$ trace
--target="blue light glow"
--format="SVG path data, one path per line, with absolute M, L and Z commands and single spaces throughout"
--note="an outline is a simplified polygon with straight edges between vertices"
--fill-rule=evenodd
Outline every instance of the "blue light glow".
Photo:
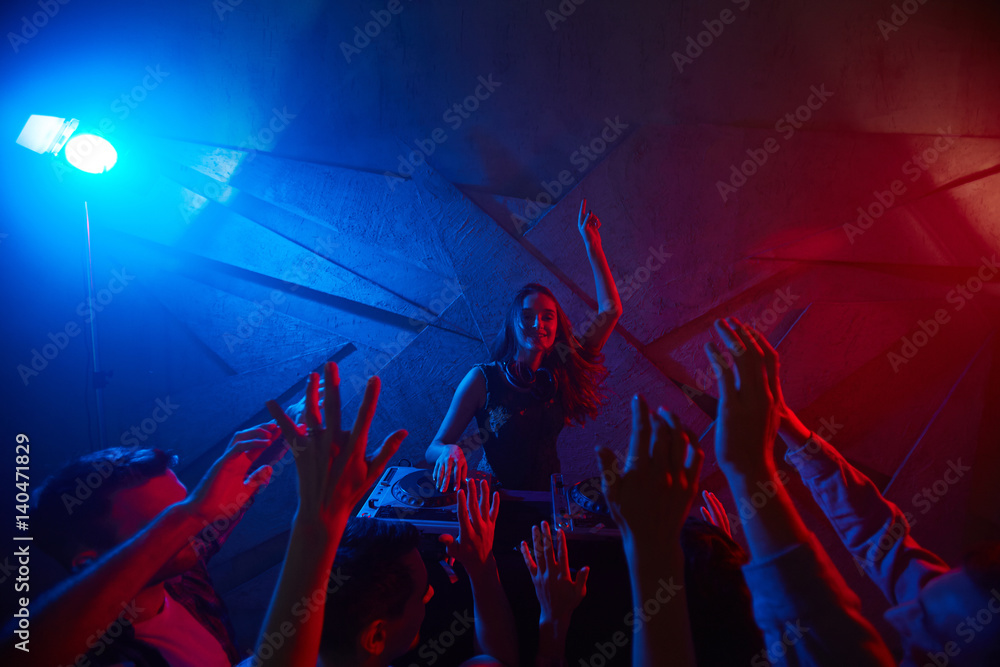
M 65 156 L 67 161 L 76 168 L 89 173 L 100 174 L 110 170 L 115 164 L 117 160 L 117 152 L 111 144 L 104 138 L 91 134 L 79 134 L 71 138 L 65 146 Z

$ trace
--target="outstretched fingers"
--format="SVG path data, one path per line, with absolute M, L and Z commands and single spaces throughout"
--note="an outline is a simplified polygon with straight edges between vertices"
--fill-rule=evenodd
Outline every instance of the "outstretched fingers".
M 617 482 L 618 477 L 615 473 L 614 470 L 618 463 L 617 458 L 613 451 L 608 448 L 600 445 L 596 450 L 602 472 L 601 479 L 602 492 L 610 504 L 611 503 L 617 502 L 617 491 L 618 487 Z
M 534 557 L 537 567 L 538 573 L 544 575 L 547 569 L 547 559 L 544 546 L 541 527 L 536 525 L 532 527 L 532 536 Z
M 461 540 L 463 536 L 469 536 L 472 531 L 472 527 L 468 509 L 468 497 L 464 489 L 459 488 L 456 493 L 457 499 L 457 511 L 459 522 L 459 539 Z
M 708 342 L 703 346 L 714 373 L 718 379 L 720 399 L 726 396 L 733 396 L 736 390 L 735 385 L 736 380 L 732 368 L 724 364 L 724 359 L 715 344 L 711 342 Z
M 319 406 L 319 398 L 318 394 L 319 376 L 317 373 L 310 373 L 307 381 L 305 406 L 304 415 L 306 425 L 309 432 L 322 428 L 322 418 Z
M 636 466 L 645 466 L 650 460 L 650 446 L 651 428 L 648 405 L 643 397 L 637 394 L 632 399 L 632 427 L 630 439 L 628 458 L 625 469 L 629 470 Z
M 534 577 L 538 574 L 538 567 L 534 559 L 531 554 L 531 551 L 527 542 L 522 540 L 520 544 L 520 550 L 525 564 L 528 569 L 531 576 Z
M 558 565 L 556 559 L 553 539 L 550 526 L 547 521 L 542 521 L 542 540 L 546 564 L 546 568 L 555 571 Z
M 368 434 L 376 411 L 381 384 L 378 376 L 372 376 L 367 382 L 362 402 L 352 429 L 348 447 L 352 449 L 358 448 L 363 452 L 366 446 Z
M 706 490 L 702 495 L 705 503 L 709 509 L 702 508 L 703 515 L 707 513 L 710 517 L 710 522 L 718 526 L 728 534 L 731 535 L 731 527 L 729 519 L 724 507 L 715 494 Z
M 277 402 L 273 400 L 269 400 L 266 404 L 268 410 L 272 417 L 276 422 L 281 431 L 282 435 L 290 445 L 295 442 L 295 439 L 299 434 L 298 428 L 293 420 L 288 416 Z
M 408 436 L 408 432 L 404 429 L 400 429 L 388 436 L 383 442 L 373 456 L 369 463 L 368 472 L 368 484 L 373 483 L 376 479 L 380 477 L 390 459 L 396 454 L 404 439 Z
M 327 427 L 335 434 L 341 434 L 341 402 L 339 368 L 334 362 L 328 362 L 324 369 L 324 385 L 323 408 Z
M 566 535 L 564 530 L 558 529 L 557 553 L 555 555 L 555 562 L 557 566 L 562 572 L 565 578 L 570 579 L 570 571 Z

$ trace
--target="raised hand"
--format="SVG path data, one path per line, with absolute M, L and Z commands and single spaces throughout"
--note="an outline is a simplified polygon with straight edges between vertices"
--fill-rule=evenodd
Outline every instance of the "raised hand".
M 457 445 L 443 445 L 443 450 L 435 463 L 432 473 L 436 488 L 442 492 L 447 492 L 452 488 L 459 489 L 467 479 L 468 466 L 462 448 Z
M 589 567 L 582 568 L 577 574 L 575 581 L 570 571 L 565 532 L 557 530 L 558 542 L 555 542 L 548 523 L 543 521 L 541 526 L 532 526 L 532 547 L 525 541 L 521 541 L 521 553 L 532 579 L 537 597 L 541 608 L 540 624 L 557 623 L 567 626 L 573 611 L 579 606 L 586 594 L 586 585 L 589 574 Z
M 613 517 L 626 538 L 641 543 L 671 543 L 679 537 L 682 524 L 691 508 L 704 455 L 697 445 L 697 439 L 672 415 L 661 408 L 658 415 L 651 415 L 644 399 L 637 395 L 632 402 L 632 431 L 628 457 L 623 471 L 613 452 L 604 446 L 597 449 L 603 472 L 602 487 Z
M 770 471 L 774 469 L 773 445 L 780 419 L 776 410 L 764 352 L 748 328 L 734 317 L 727 321 L 717 320 L 714 326 L 734 359 L 733 367 L 724 366 L 720 353 L 713 343 L 706 343 L 705 350 L 718 380 L 720 398 L 716 423 L 715 447 L 717 459 L 724 472 L 728 470 L 744 474 Z M 775 356 L 775 374 L 777 369 Z
M 184 505 L 198 517 L 211 523 L 227 512 L 234 504 L 243 505 L 268 483 L 273 471 L 270 465 L 261 466 L 251 473 L 250 468 L 258 453 L 273 443 L 279 434 L 277 427 L 268 424 L 235 433 L 223 454 L 206 473 L 198 485 L 184 501 Z
M 729 518 L 722 503 L 718 499 L 713 492 L 707 491 L 702 491 L 702 497 L 706 506 L 700 508 L 700 512 L 703 519 L 707 522 L 719 528 L 732 540 L 732 532 Z
M 651 415 L 644 399 L 637 395 L 632 402 L 632 431 L 628 457 L 623 472 L 613 452 L 606 448 L 597 448 L 602 468 L 602 487 L 612 515 L 621 531 L 629 568 L 633 604 L 637 609 L 656 594 L 663 581 L 683 581 L 684 571 L 680 540 L 681 529 L 693 503 L 704 454 L 697 446 L 697 440 L 674 416 L 661 408 L 658 415 Z M 664 664 L 695 665 L 685 594 L 682 585 L 676 601 L 667 605 L 647 623 L 636 624 L 633 633 L 632 664 L 643 667 Z
M 375 413 L 380 387 L 380 378 L 372 377 L 368 381 L 358 414 L 350 431 L 342 430 L 339 371 L 335 363 L 327 363 L 324 369 L 325 394 L 321 406 L 319 375 L 313 372 L 308 379 L 303 413 L 304 427 L 300 427 L 273 399 L 266 404 L 294 455 L 298 478 L 299 502 L 279 580 L 258 641 L 256 655 L 261 657 L 265 643 L 270 653 L 266 664 L 278 667 L 317 664 L 324 615 L 323 608 L 302 618 L 294 611 L 304 599 L 327 588 L 332 564 L 351 510 L 377 480 L 407 434 L 403 429 L 388 436 L 371 459 L 366 457 L 368 434 Z M 270 638 L 292 626 L 298 631 L 286 641 L 273 645 Z
M 578 215 L 578 229 L 587 245 L 594 244 L 600 244 L 601 239 L 599 232 L 601 224 L 596 214 L 595 214 L 587 208 L 587 202 L 584 198 L 581 203 Z
M 407 434 L 406 430 L 398 430 L 389 436 L 371 458 L 366 457 L 368 434 L 376 409 L 380 386 L 379 377 L 369 378 L 357 417 L 350 432 L 341 428 L 341 405 L 339 373 L 336 364 L 329 362 L 324 369 L 326 393 L 321 409 L 319 395 L 319 376 L 315 373 L 310 375 L 307 386 L 304 416 L 305 428 L 299 428 L 273 399 L 266 404 L 294 454 L 298 475 L 299 497 L 298 514 L 317 519 L 325 525 L 332 521 L 343 522 L 352 508 L 379 477 Z
M 457 493 L 457 509 L 459 521 L 459 535 L 457 539 L 449 534 L 439 535 L 439 541 L 446 546 L 448 557 L 458 560 L 472 577 L 491 562 L 496 519 L 499 511 L 499 493 L 494 492 L 491 499 L 488 481 L 468 479 L 467 484 L 468 491 L 460 488 Z
M 307 401 L 309 395 L 307 391 L 300 400 L 288 407 L 285 412 L 298 426 L 305 426 L 305 417 Z M 325 378 L 321 377 L 319 381 L 318 396 L 320 401 L 325 400 Z
M 768 381 L 768 386 L 774 400 L 774 407 L 779 421 L 778 426 L 779 432 L 790 446 L 797 447 L 804 445 L 812 433 L 789 407 L 784 398 L 779 377 L 779 358 L 777 352 L 760 332 L 751 327 L 749 331 L 763 352 Z

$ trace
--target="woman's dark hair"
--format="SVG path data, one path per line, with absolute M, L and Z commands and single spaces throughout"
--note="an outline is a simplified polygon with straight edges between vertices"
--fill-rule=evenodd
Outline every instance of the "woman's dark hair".
M 491 361 L 504 362 L 515 359 L 518 351 L 517 328 L 522 326 L 521 312 L 525 298 L 532 294 L 542 294 L 550 298 L 556 304 L 557 324 L 555 342 L 542 359 L 541 365 L 551 371 L 558 385 L 558 396 L 563 406 L 567 424 L 575 421 L 582 424 L 587 417 L 595 418 L 603 398 L 600 388 L 607 374 L 602 362 L 603 355 L 584 346 L 574 333 L 571 323 L 552 292 L 542 284 L 530 283 L 521 288 L 512 299 L 502 328 L 495 338 L 492 348 Z
M 41 548 L 70 570 L 74 556 L 84 549 L 108 550 L 117 545 L 115 527 L 108 521 L 111 511 L 111 496 L 119 490 L 140 486 L 153 478 L 164 474 L 177 463 L 177 456 L 159 449 L 115 447 L 87 454 L 72 460 L 43 482 L 33 496 L 33 516 L 36 541 Z

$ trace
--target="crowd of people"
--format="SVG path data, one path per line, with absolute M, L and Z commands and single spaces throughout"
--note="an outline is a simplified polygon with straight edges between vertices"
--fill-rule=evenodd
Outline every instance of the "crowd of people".
M 38 543 L 73 574 L 32 606 L 31 653 L 21 652 L 13 628 L 4 635 L 1 664 L 159 667 L 388 665 L 417 646 L 426 606 L 435 593 L 420 551 L 420 532 L 407 522 L 352 518 L 354 509 L 376 482 L 408 433 L 400 429 L 371 449 L 367 440 L 381 390 L 378 377 L 369 379 L 353 424 L 342 423 L 339 367 L 328 362 L 322 376 L 310 374 L 301 413 L 266 403 L 274 422 L 239 432 L 190 493 L 171 470 L 177 461 L 159 449 L 110 449 L 82 456 L 51 477 L 33 500 Z M 631 434 L 624 460 L 607 446 L 596 449 L 605 501 L 620 532 L 632 592 L 631 643 L 632 665 L 907 665 L 1000 665 L 1000 545 L 979 547 L 955 568 L 915 542 L 902 512 L 828 443 L 801 422 L 783 399 L 777 354 L 765 337 L 732 317 L 714 323 L 725 354 L 712 342 L 705 350 L 719 383 L 714 455 L 737 504 L 766 487 L 774 493 L 742 526 L 748 553 L 733 540 L 726 509 L 714 494 L 703 494 L 702 520 L 691 517 L 704 456 L 697 437 L 672 413 L 633 396 Z M 501 497 L 487 482 L 469 479 L 466 452 L 454 441 L 474 416 L 489 435 L 483 464 L 511 488 L 539 486 L 558 466 L 554 440 L 563 425 L 595 413 L 599 400 L 600 352 L 622 310 L 600 247 L 597 218 L 582 205 L 579 222 L 600 292 L 600 322 L 578 339 L 551 293 L 532 285 L 516 295 L 490 364 L 475 367 L 463 381 L 427 458 L 440 489 L 457 488 L 458 534 L 439 536 L 448 557 L 462 566 L 472 587 L 476 651 L 464 665 L 564 665 L 572 616 L 586 596 L 590 568 L 571 569 L 566 534 L 545 522 L 533 527 L 519 547 L 540 606 L 536 655 L 520 655 L 515 612 L 507 598 L 492 546 Z M 240 651 L 223 602 L 208 577 L 207 564 L 272 475 L 274 461 L 286 454 L 294 458 L 299 498 L 281 571 L 255 646 Z M 892 605 L 884 617 L 898 633 L 904 653 L 894 656 L 797 510 L 779 476 L 774 449 L 779 434 L 788 447 L 784 454 L 850 551 Z M 101 469 L 103 480 L 84 503 L 67 503 L 80 477 Z M 522 420 L 511 418 L 511 402 L 537 408 Z M 545 431 L 527 445 L 519 440 L 537 426 Z

